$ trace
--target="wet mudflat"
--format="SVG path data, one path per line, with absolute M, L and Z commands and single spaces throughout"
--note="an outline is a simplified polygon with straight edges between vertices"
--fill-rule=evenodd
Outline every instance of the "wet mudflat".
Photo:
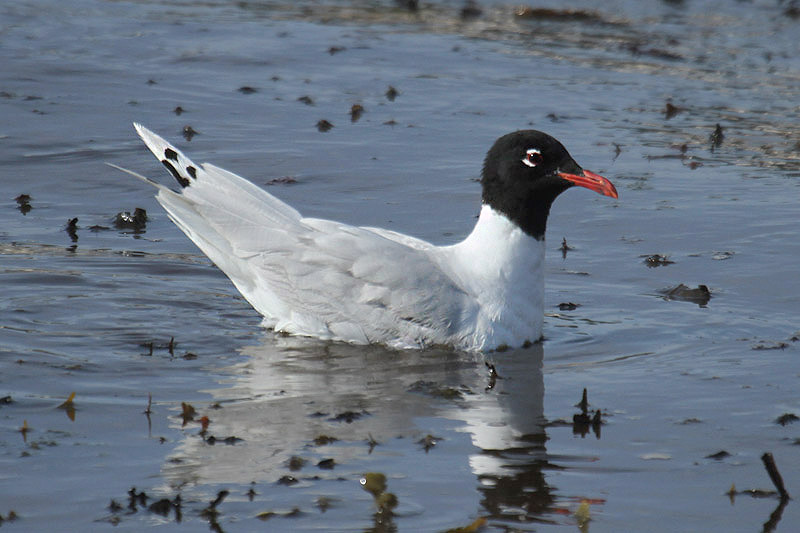
M 794 531 L 800 507 L 779 497 L 761 458 L 770 451 L 790 495 L 800 494 L 800 342 L 798 86 L 797 15 L 787 1 L 626 3 L 515 6 L 507 3 L 403 2 L 40 2 L 1 5 L 0 153 L 0 528 L 23 531 L 185 530 L 463 531 Z M 206 160 L 246 176 L 309 215 L 389 228 L 440 243 L 456 242 L 470 230 L 478 208 L 480 164 L 491 141 L 510 130 L 531 127 L 556 135 L 585 167 L 611 178 L 621 194 L 617 202 L 572 189 L 555 202 L 548 228 L 546 340 L 530 348 L 478 357 L 436 350 L 401 352 L 278 337 L 260 328 L 260 318 L 168 219 L 145 186 L 103 164 L 117 163 L 169 183 L 170 178 L 135 137 L 130 122 L 137 121 L 172 140 L 198 162 Z

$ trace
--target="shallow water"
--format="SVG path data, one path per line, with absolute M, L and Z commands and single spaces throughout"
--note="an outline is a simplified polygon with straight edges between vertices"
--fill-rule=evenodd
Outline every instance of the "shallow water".
M 415 12 L 387 2 L 33 2 L 0 4 L 0 190 L 0 397 L 11 397 L 0 405 L 0 516 L 17 515 L 9 530 L 181 530 L 441 531 L 487 518 L 484 530 L 683 531 L 793 531 L 800 516 L 796 503 L 726 492 L 773 488 L 759 457 L 771 451 L 791 495 L 800 491 L 800 425 L 776 423 L 781 414 L 800 414 L 798 344 L 800 309 L 798 179 L 800 175 L 798 23 L 780 1 L 609 2 L 552 3 L 553 11 L 523 11 L 505 2 L 480 2 L 481 15 L 465 19 L 461 2 L 426 2 Z M 198 161 L 208 160 L 254 180 L 308 215 L 394 229 L 439 243 L 455 242 L 470 230 L 478 207 L 478 175 L 484 152 L 497 135 L 531 126 L 556 135 L 582 165 L 611 178 L 621 193 L 618 201 L 573 189 L 556 200 L 549 224 L 545 341 L 527 350 L 489 355 L 499 375 L 493 382 L 483 358 L 439 351 L 403 352 L 277 337 L 260 328 L 260 318 L 166 216 L 145 186 L 103 164 L 110 161 L 170 182 L 129 127 L 135 119 L 170 139 Z M 398 503 L 393 513 L 380 511 L 358 481 L 367 472 L 383 473 Z M 707 284 L 712 298 L 704 305 L 664 297 L 664 289 Z M 572 424 L 583 388 L 604 422 L 600 428 Z M 143 232 L 114 228 L 114 215 L 144 207 L 150 217 Z M 649 269 L 644 257 L 661 253 L 674 263 Z M 148 506 L 181 495 L 181 510 Z M 196 408 L 195 420 L 182 420 L 182 401 Z M 366 109 L 355 123 L 348 112 L 356 102 Z M 717 123 L 724 129 L 721 145 L 710 142 Z M 189 141 L 180 136 L 186 124 L 200 133 Z M 315 127 L 321 118 L 335 126 L 324 134 Z M 77 216 L 76 241 L 64 229 Z M 13 199 L 30 194 L 29 211 Z M 58 408 L 74 392 L 73 410 Z M 385 94 L 390 85 L 400 92 L 392 102 Z M 561 238 L 573 248 L 562 258 Z M 145 505 L 128 493 L 147 493 Z M 666 102 L 680 109 L 667 117 Z

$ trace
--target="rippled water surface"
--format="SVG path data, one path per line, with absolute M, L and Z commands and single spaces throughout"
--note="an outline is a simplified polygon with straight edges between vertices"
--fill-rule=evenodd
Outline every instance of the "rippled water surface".
M 800 494 L 800 305 L 800 70 L 797 4 L 777 1 L 547 2 L 525 6 L 502 2 L 352 2 L 33 1 L 0 4 L 0 387 L 0 526 L 11 531 L 199 530 L 234 531 L 442 531 L 460 527 L 486 531 L 794 531 L 800 519 L 798 503 L 750 489 L 775 490 L 760 457 L 770 451 L 791 495 Z M 134 134 L 134 120 L 166 136 L 199 162 L 207 160 L 250 178 L 306 214 L 402 231 L 443 245 L 467 235 L 478 209 L 480 168 L 485 151 L 498 135 L 529 126 L 555 134 L 582 165 L 609 177 L 621 192 L 618 201 L 574 189 L 557 199 L 549 221 L 545 341 L 526 350 L 475 356 L 433 350 L 408 352 L 275 337 L 223 276 L 166 217 L 145 185 L 103 164 L 108 161 L 170 181 Z M 149 213 L 145 228 L 116 227 L 115 215 L 140 207 Z M 709 287 L 711 298 L 679 299 L 678 285 Z M 587 389 L 589 423 L 574 423 L 583 389 Z M 354 103 L 365 109 L 357 120 L 350 116 Z M 316 127 L 323 118 L 334 125 L 325 133 Z M 672 263 L 652 266 L 655 253 Z

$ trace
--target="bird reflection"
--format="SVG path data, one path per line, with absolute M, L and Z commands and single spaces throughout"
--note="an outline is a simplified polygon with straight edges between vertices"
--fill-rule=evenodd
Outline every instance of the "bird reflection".
M 295 495 L 312 486 L 315 495 L 328 475 L 332 479 L 356 479 L 378 468 L 387 474 L 389 490 L 398 497 L 397 510 L 373 509 L 360 517 L 380 517 L 375 530 L 393 530 L 392 514 L 440 513 L 438 507 L 452 501 L 475 515 L 502 522 L 543 522 L 553 515 L 554 496 L 546 478 L 546 471 L 559 468 L 548 458 L 542 367 L 542 344 L 488 355 L 466 355 L 444 350 L 393 351 L 378 347 L 326 343 L 306 339 L 269 337 L 260 345 L 244 349 L 245 360 L 234 366 L 218 371 L 225 376 L 206 410 L 194 403 L 200 414 L 209 416 L 208 433 L 237 437 L 237 444 L 209 446 L 198 430 L 184 430 L 185 437 L 163 466 L 163 474 L 173 488 L 197 484 L 239 483 L 244 487 L 260 484 L 259 495 L 286 490 L 279 485 L 299 456 L 308 460 L 304 469 L 290 472 L 297 481 Z M 338 480 L 337 497 L 341 498 L 342 484 Z M 355 484 L 355 500 L 363 493 Z M 322 470 L 319 465 L 326 462 L 333 468 Z

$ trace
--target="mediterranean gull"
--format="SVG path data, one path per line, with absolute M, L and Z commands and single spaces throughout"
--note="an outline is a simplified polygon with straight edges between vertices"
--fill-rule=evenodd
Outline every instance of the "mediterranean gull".
M 616 199 L 618 194 L 610 180 L 580 167 L 557 139 L 537 130 L 520 130 L 498 138 L 485 157 L 482 173 L 482 206 L 475 228 L 462 242 L 444 247 L 386 229 L 355 226 L 323 219 L 309 218 L 246 179 L 208 163 L 196 165 L 171 144 L 139 124 L 133 124 L 140 137 L 181 186 L 176 192 L 135 172 L 114 166 L 158 188 L 156 198 L 176 225 L 228 276 L 243 297 L 264 317 L 264 325 L 282 333 L 361 344 L 380 343 L 395 348 L 420 348 L 439 344 L 463 351 L 486 351 L 518 347 L 540 340 L 543 328 L 545 231 L 550 206 L 557 196 L 575 184 Z

